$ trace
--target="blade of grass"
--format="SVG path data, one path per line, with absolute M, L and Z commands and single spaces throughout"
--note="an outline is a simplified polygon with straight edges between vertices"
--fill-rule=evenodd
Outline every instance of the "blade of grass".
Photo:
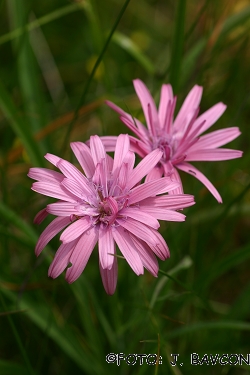
M 250 323 L 247 323 L 243 321 L 231 320 L 233 321 L 229 321 L 207 322 L 200 322 L 179 328 L 170 332 L 167 334 L 167 338 L 170 339 L 178 337 L 188 333 L 199 332 L 201 331 L 199 330 L 235 330 L 250 331 Z
M 184 42 L 185 18 L 186 4 L 186 0 L 179 0 L 178 3 L 176 12 L 175 29 L 172 44 L 172 50 L 170 68 L 170 83 L 172 84 L 174 92 L 178 93 L 180 73 L 181 67 L 183 50 Z
M 182 282 L 167 273 L 166 272 L 159 269 L 159 273 L 160 273 L 166 276 L 171 280 L 173 281 L 184 289 L 191 294 L 192 294 L 198 297 L 204 305 L 207 310 L 211 310 L 211 308 L 208 301 L 202 297 L 201 298 L 201 294 L 196 292 L 195 290 L 188 287 Z
M 82 9 L 81 2 L 71 4 L 64 7 L 58 9 L 29 23 L 23 27 L 18 28 L 0 37 L 0 45 L 7 42 L 20 36 L 27 31 L 29 31 L 46 24 L 75 11 Z M 85 3 L 85 0 L 81 1 Z
M 250 284 L 249 282 L 240 294 L 236 299 L 232 305 L 230 310 L 228 314 L 228 318 L 231 319 L 247 319 L 249 315 L 250 309 L 249 301 L 250 289 Z
M 28 126 L 18 114 L 15 106 L 11 98 L 7 92 L 2 84 L 0 82 L 0 107 L 3 113 L 10 123 L 13 129 L 16 134 L 20 139 L 27 152 L 29 157 L 32 164 L 36 164 L 38 166 L 44 166 L 45 164 L 44 159 L 40 150 L 39 145 L 35 141 Z
M 150 309 L 154 309 L 153 308 L 158 297 L 163 287 L 164 287 L 168 280 L 168 277 L 162 277 L 158 282 L 155 288 L 149 305 Z M 183 258 L 179 264 L 178 264 L 172 269 L 167 273 L 172 276 L 173 275 L 177 274 L 180 271 L 184 269 L 186 269 L 192 266 L 192 259 L 188 256 L 187 256 Z
M 199 285 L 199 289 L 203 288 L 207 288 L 214 280 L 233 268 L 250 258 L 250 244 L 247 244 L 247 245 L 240 249 L 238 249 L 227 257 L 220 261 L 216 260 L 218 261 L 214 264 L 214 267 L 210 267 L 208 272 L 207 275 L 203 274 L 199 282 L 197 282 L 197 285 Z
M 201 18 L 205 12 L 207 7 L 208 7 L 210 0 L 206 0 L 203 5 L 198 12 L 195 19 L 191 25 L 189 29 L 186 33 L 185 35 L 185 39 L 186 41 L 190 38 L 194 31 L 197 26 L 198 25 Z
M 32 375 L 36 374 L 32 368 L 31 364 L 27 355 L 24 347 L 21 340 L 17 330 L 11 316 L 8 314 L 7 313 L 7 318 L 11 327 L 13 334 L 18 345 L 19 349 L 21 353 L 27 368 L 28 373 Z M 0 298 L 4 311 L 7 312 L 7 308 L 0 289 Z
M 20 88 L 26 114 L 26 120 L 29 124 L 32 130 L 32 133 L 39 130 L 46 122 L 46 112 L 44 104 L 45 100 L 42 94 L 41 86 L 38 79 L 38 71 L 34 56 L 29 40 L 29 35 L 26 31 L 22 36 L 12 41 L 13 49 L 16 56 L 18 77 L 20 85 Z M 10 0 L 8 3 L 10 24 L 11 24 L 13 28 L 19 27 L 24 28 L 29 12 L 29 10 L 26 3 L 22 3 L 17 0 Z M 45 154 L 45 147 L 43 151 Z
M 38 27 L 30 32 L 30 42 L 37 61 L 42 73 L 44 80 L 46 84 L 51 97 L 55 105 L 58 105 L 60 102 L 63 103 L 66 108 L 70 108 L 70 100 L 67 94 L 64 83 L 62 79 L 58 68 L 48 43 L 40 27 Z M 36 20 L 35 14 L 32 12 L 31 16 L 33 20 Z
M 32 247 L 34 245 L 33 241 L 28 238 L 21 235 L 22 236 L 18 236 L 13 233 L 9 228 L 2 225 L 0 225 L 0 235 L 2 236 L 1 241 L 5 238 L 7 237 L 7 238 L 15 241 L 18 243 L 28 247 Z
M 235 14 L 234 14 L 227 18 L 222 27 L 221 32 L 218 38 L 217 43 L 222 42 L 222 39 L 228 34 L 236 28 L 238 27 L 242 27 L 242 26 L 250 17 L 250 6 L 246 6 L 246 7 L 242 9 L 243 10 L 239 12 Z
M 131 0 L 126 0 L 123 5 L 121 10 L 117 17 L 115 22 L 111 30 L 105 43 L 99 56 L 98 57 L 84 88 L 82 95 L 79 101 L 79 103 L 75 110 L 74 117 L 70 125 L 66 134 L 65 139 L 63 143 L 62 151 L 64 151 L 66 148 L 67 143 L 70 137 L 71 132 L 76 121 L 78 117 L 79 111 L 85 100 L 86 95 L 88 91 L 93 78 L 97 69 L 100 64 L 107 49 L 114 33 L 119 24 L 122 17 L 130 1 Z
M 36 244 L 38 237 L 32 227 L 28 224 L 20 217 L 10 208 L 0 201 L 0 214 L 2 218 L 3 218 L 9 222 L 17 228 L 23 233 L 24 233 L 28 236 L 29 240 L 30 243 Z
M 92 352 L 96 358 L 100 357 L 105 356 L 105 352 L 103 342 L 100 338 L 100 326 L 99 328 L 95 321 L 96 320 L 95 313 L 91 313 L 92 297 L 89 293 L 89 289 L 84 284 L 80 285 L 84 279 L 84 275 L 83 274 L 78 283 L 73 284 L 69 287 L 74 294 L 76 300 L 77 300 L 80 311 L 81 318 L 85 333 L 86 333 L 86 339 L 90 348 Z
M 145 54 L 143 54 L 139 47 L 128 37 L 122 33 L 117 31 L 116 31 L 113 36 L 112 41 L 114 41 L 117 45 L 123 49 L 128 53 L 145 69 L 148 74 L 153 75 L 155 72 L 155 68 L 153 64 Z
M 12 375 L 16 374 L 21 375 L 27 375 L 27 369 L 23 366 L 17 363 L 13 363 L 13 362 L 2 360 L 0 358 L 0 374 L 5 375 Z
M 105 315 L 103 308 L 101 304 L 98 300 L 98 296 L 96 293 L 94 288 L 87 281 L 83 274 L 80 281 L 77 283 L 71 285 L 72 290 L 78 302 L 78 306 L 80 307 L 81 311 L 86 313 L 80 315 L 84 316 L 83 324 L 86 325 L 86 331 L 89 332 L 90 340 L 93 340 L 93 346 L 96 347 L 96 341 L 94 337 L 94 334 L 96 330 L 95 326 L 92 327 L 93 324 L 86 320 L 86 317 L 89 312 L 89 307 L 86 306 L 86 301 L 91 297 L 91 301 L 95 307 L 95 312 L 99 319 L 100 324 L 101 324 L 106 335 L 111 345 L 114 346 L 116 342 L 116 336 L 111 326 L 109 321 Z M 88 293 L 85 292 L 88 291 Z
M 37 133 L 36 133 L 34 137 L 36 141 L 38 141 L 42 139 L 57 130 L 70 123 L 74 117 L 74 112 L 69 112 L 60 117 L 59 117 L 51 122 L 42 129 Z M 84 106 L 79 110 L 79 117 L 87 114 L 92 112 L 97 108 L 104 102 L 104 98 L 99 98 L 99 99 Z M 15 148 L 10 150 L 8 157 L 8 163 L 13 163 L 21 154 L 23 150 L 23 148 L 21 144 L 20 146 L 16 147 Z
M 205 38 L 201 38 L 193 47 L 189 49 L 188 53 L 186 55 L 183 59 L 183 63 L 181 69 L 181 71 L 180 86 L 184 86 L 187 81 L 192 77 L 192 74 L 197 66 L 197 63 L 199 58 L 205 49 L 206 45 L 207 45 L 207 41 Z
M 99 373 L 95 372 L 96 362 L 89 352 L 89 350 L 86 354 L 83 350 L 82 345 L 77 339 L 75 332 L 73 331 L 66 325 L 62 328 L 57 325 L 56 321 L 49 322 L 49 328 L 47 318 L 48 314 L 48 310 L 46 308 L 44 303 L 30 302 L 32 301 L 23 295 L 21 301 L 19 301 L 18 308 L 25 310 L 24 314 L 47 335 L 62 349 L 65 354 L 71 358 L 84 372 L 87 371 L 87 373 Z M 12 301 L 16 302 L 17 298 L 14 293 L 6 289 L 2 289 L 2 293 L 3 293 Z

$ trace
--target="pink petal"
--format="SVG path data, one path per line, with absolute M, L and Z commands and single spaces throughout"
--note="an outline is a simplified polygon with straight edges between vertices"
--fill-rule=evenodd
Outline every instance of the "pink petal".
M 172 103 L 173 99 L 173 95 L 172 86 L 169 84 L 163 84 L 161 88 L 161 93 L 159 107 L 158 111 L 160 126 L 162 129 L 164 126 L 165 122 L 168 110 L 169 110 L 169 103 Z
M 46 217 L 47 217 L 49 213 L 48 214 L 47 208 L 45 208 L 43 209 L 37 213 L 34 219 L 34 223 L 37 224 L 39 224 L 43 222 Z
M 148 197 L 153 196 L 167 192 L 177 188 L 179 184 L 175 182 L 173 182 L 167 177 L 163 177 L 157 180 L 146 182 L 132 189 L 130 193 L 128 203 L 129 201 L 129 205 L 136 203 Z
M 145 179 L 145 182 L 147 182 L 159 179 L 162 177 L 163 173 L 163 168 L 160 164 L 160 166 L 155 166 L 148 174 Z
M 107 170 L 107 166 L 106 159 L 102 159 L 102 161 L 100 163 L 100 184 L 102 188 L 102 192 L 104 197 L 108 196 L 108 185 L 107 187 L 108 178 L 110 171 Z
M 113 103 L 109 101 L 106 101 L 106 104 L 115 111 L 121 116 L 120 118 L 122 122 L 124 122 L 126 126 L 140 138 L 146 137 L 147 131 L 143 124 L 137 119 L 136 119 L 124 111 L 119 107 Z M 112 142 L 112 137 L 110 137 L 110 141 Z M 107 151 L 114 151 L 110 149 L 108 150 L 107 148 Z
M 107 171 L 111 171 L 113 168 L 113 158 L 107 154 L 106 155 L 106 161 L 107 167 Z
M 131 131 L 147 144 L 149 143 L 149 135 L 148 131 L 143 124 L 141 124 L 139 120 L 130 116 L 132 118 L 129 118 L 129 116 L 125 117 L 121 116 L 120 119 Z
M 118 269 L 117 264 L 117 259 L 118 258 L 114 257 L 113 265 L 112 265 L 111 269 L 103 269 L 99 261 L 99 264 L 100 272 L 104 288 L 105 288 L 106 293 L 110 295 L 114 294 L 116 288 L 117 280 Z
M 142 274 L 144 273 L 143 266 L 142 262 L 137 252 L 134 247 L 134 245 L 128 233 L 121 227 L 116 227 L 114 231 L 113 232 L 113 237 L 123 255 L 134 272 L 138 275 Z
M 178 169 L 179 169 L 192 175 L 202 182 L 217 200 L 220 203 L 222 203 L 222 199 L 220 195 L 217 190 L 207 178 L 196 168 L 190 164 L 185 162 L 178 164 Z
M 192 152 L 197 150 L 206 149 L 216 148 L 224 145 L 230 142 L 239 136 L 241 133 L 238 127 L 230 127 L 232 128 L 221 129 L 205 135 L 200 137 L 200 139 L 193 146 L 189 148 L 189 152 Z
M 88 179 L 73 165 L 67 161 L 66 160 L 62 160 L 57 163 L 57 166 L 68 179 L 73 180 L 82 186 L 86 192 L 87 191 L 90 195 L 93 193 L 93 190 L 90 184 Z
M 151 144 L 146 143 L 132 136 L 129 136 L 130 140 L 130 150 L 133 152 L 137 153 L 140 157 L 144 157 L 149 153 L 153 150 L 152 149 Z M 145 141 L 145 138 L 144 139 Z
M 49 268 L 48 272 L 48 276 L 54 278 L 54 279 L 60 275 L 65 269 L 68 266 L 70 257 L 75 246 L 77 242 L 77 240 L 76 240 L 66 244 L 61 244 L 61 245 L 57 251 L 55 256 Z
M 178 131 L 184 129 L 187 123 L 190 116 L 199 106 L 202 95 L 202 91 L 203 91 L 202 87 L 195 85 L 189 93 L 186 98 L 174 122 L 174 127 L 176 131 Z
M 213 125 L 222 115 L 226 109 L 226 105 L 220 102 L 221 103 L 218 103 L 205 112 L 200 116 L 197 118 L 193 126 L 195 129 L 200 124 L 205 121 L 205 122 L 201 129 L 200 129 L 198 134 L 200 134 L 202 133 Z
M 149 91 L 145 85 L 141 80 L 137 79 L 133 81 L 134 87 L 141 104 L 146 120 L 147 125 L 149 130 L 152 135 L 156 135 L 157 131 L 160 127 L 159 122 L 157 109 L 155 105 L 155 103 Z
M 228 160 L 238 158 L 242 156 L 242 151 L 228 149 L 222 148 L 218 148 L 220 149 L 203 149 L 194 151 L 187 154 L 186 161 L 211 161 Z
M 60 240 L 64 243 L 68 243 L 74 240 L 80 236 L 90 228 L 92 227 L 92 223 L 89 217 L 81 217 L 83 218 L 77 220 L 66 228 L 62 233 L 60 237 Z
M 173 130 L 173 121 L 174 115 L 177 99 L 176 95 L 171 102 L 170 100 L 168 104 L 167 114 L 166 112 L 166 117 L 162 126 L 163 126 L 163 131 L 167 134 L 172 134 Z
M 164 260 L 170 257 L 170 253 L 167 245 L 164 239 L 157 230 L 152 230 L 152 235 L 153 235 L 155 240 L 155 244 L 153 244 L 149 242 L 147 242 L 148 245 L 158 257 L 162 260 Z
M 130 146 L 129 136 L 127 135 L 122 134 L 117 138 L 117 142 L 114 155 L 114 161 L 112 173 L 116 173 L 118 168 L 120 169 L 121 165 L 122 162 L 129 150 Z
M 101 136 L 100 138 L 102 142 L 103 146 L 104 145 L 106 152 L 114 151 L 115 149 L 116 144 L 117 140 L 117 136 Z
M 144 206 L 146 210 L 149 208 L 153 207 L 171 210 L 183 209 L 183 208 L 191 206 L 195 204 L 193 195 L 183 194 L 179 194 L 181 195 L 168 195 L 153 197 L 148 198 L 140 202 L 140 206 L 144 211 Z
M 149 227 L 146 225 L 136 220 L 129 217 L 128 218 L 124 220 L 124 219 L 117 218 L 117 223 L 129 232 L 130 232 L 137 237 L 141 239 L 147 243 L 150 243 L 154 245 L 157 243 L 154 234 L 154 229 Z
M 60 202 L 55 202 L 57 203 L 48 204 L 46 209 L 48 213 L 57 216 L 65 216 L 76 215 L 80 213 L 78 209 L 74 208 L 76 207 L 76 203 Z
M 57 234 L 71 222 L 69 217 L 58 217 L 53 220 L 45 229 L 40 236 L 37 243 L 35 249 L 35 253 L 37 257 L 52 238 Z
M 99 239 L 98 243 L 99 249 L 99 258 L 102 269 L 106 269 L 110 270 L 112 268 L 114 261 L 115 245 L 112 233 L 112 227 L 110 226 L 106 226 L 103 224 L 101 224 L 99 230 Z
M 90 149 L 93 160 L 95 165 L 96 165 L 101 162 L 101 160 L 106 158 L 106 154 L 104 146 L 100 138 L 96 135 L 90 137 Z
M 75 180 L 70 180 L 72 179 L 65 178 L 62 182 L 61 184 L 68 192 L 81 199 L 82 200 L 87 200 L 87 197 L 91 195 L 93 195 L 93 190 L 90 194 L 90 191 L 86 189 L 85 190 L 86 183 L 85 186 L 81 184 Z M 77 198 L 76 200 L 78 200 Z
M 120 168 L 119 175 L 116 181 L 114 181 L 112 187 L 112 191 L 114 191 L 114 195 L 116 195 L 115 191 L 118 189 L 119 189 L 118 194 L 125 189 L 127 181 L 128 175 L 128 164 L 124 162 Z
M 51 170 L 44 168 L 30 168 L 28 175 L 28 177 L 38 181 L 53 182 L 51 183 L 55 182 L 55 181 L 60 183 L 62 181 L 64 177 L 61 173 Z
M 98 232 L 94 226 L 89 231 L 85 232 L 80 238 L 75 247 L 74 251 L 73 251 L 69 261 L 73 265 L 67 269 L 66 274 L 66 279 L 68 283 L 72 283 L 80 276 L 84 269 L 95 246 L 98 239 Z
M 186 216 L 181 213 L 171 210 L 167 210 L 166 208 L 154 207 L 147 207 L 143 206 L 142 211 L 150 215 L 159 220 L 171 221 L 175 221 L 179 222 L 181 221 L 185 221 Z
M 156 149 L 153 151 L 144 158 L 143 159 L 134 169 L 131 173 L 127 184 L 127 189 L 130 189 L 138 183 L 143 177 L 147 175 L 154 166 L 158 163 L 162 156 L 162 152 L 158 149 Z
M 112 214 L 117 215 L 119 208 L 118 210 L 118 205 L 116 199 L 112 198 L 114 197 L 109 196 L 106 200 L 109 205 Z
M 172 182 L 173 182 L 177 181 L 175 182 L 179 183 L 179 187 L 178 185 L 175 189 L 169 191 L 169 193 L 170 195 L 183 194 L 183 187 L 181 179 L 177 170 L 175 169 L 177 168 L 173 168 L 171 172 L 171 173 L 170 177 Z
M 119 212 L 125 217 L 129 217 L 138 221 L 155 229 L 158 229 L 160 226 L 159 222 L 155 218 L 155 216 L 150 214 L 151 213 L 147 211 L 147 212 L 139 208 L 135 207 L 128 207 Z
M 157 277 L 158 273 L 159 265 L 158 267 L 158 262 L 154 254 L 151 249 L 144 241 L 140 240 L 134 236 L 132 235 L 131 234 L 131 238 L 140 257 L 144 267 L 155 277 Z
M 44 195 L 48 196 L 73 203 L 77 201 L 77 197 L 72 194 L 66 190 L 63 186 L 48 182 L 34 182 L 31 188 L 32 190 Z
M 87 178 L 91 178 L 93 175 L 95 170 L 95 166 L 93 160 L 89 147 L 85 144 L 81 142 L 74 142 L 70 144 L 73 151 L 76 157 L 87 177 Z
M 59 157 L 55 155 L 48 153 L 44 156 L 45 158 L 45 159 L 49 161 L 49 162 L 55 166 L 57 166 L 57 164 L 60 160 L 64 160 Z
M 116 112 L 120 115 L 126 117 L 130 118 L 129 117 L 131 116 L 115 104 L 113 102 L 106 100 L 105 103 Z

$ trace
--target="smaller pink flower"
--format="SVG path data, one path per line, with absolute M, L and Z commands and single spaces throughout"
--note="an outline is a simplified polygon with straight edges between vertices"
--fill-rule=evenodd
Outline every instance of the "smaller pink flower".
M 141 80 L 137 79 L 133 81 L 134 87 L 142 106 L 146 121 L 147 128 L 137 119 L 136 119 L 111 102 L 107 101 L 107 104 L 114 110 L 119 113 L 121 121 L 140 139 L 130 136 L 131 150 L 144 157 L 153 150 L 158 149 L 162 151 L 162 157 L 160 161 L 149 173 L 146 180 L 148 181 L 163 176 L 167 176 L 181 183 L 178 188 L 171 191 L 170 194 L 183 193 L 182 183 L 177 168 L 192 175 L 202 182 L 221 204 L 222 198 L 216 189 L 208 179 L 196 168 L 188 162 L 195 161 L 215 161 L 232 159 L 242 157 L 242 151 L 223 148 L 218 148 L 233 140 L 241 134 L 238 127 L 233 127 L 215 131 L 211 133 L 201 136 L 201 134 L 211 127 L 225 111 L 226 107 L 223 103 L 218 103 L 198 117 L 199 107 L 202 94 L 202 87 L 196 85 L 189 93 L 175 119 L 174 114 L 176 102 L 176 97 L 173 96 L 172 88 L 170 84 L 163 84 L 161 91 L 160 103 L 158 110 L 150 93 L 147 88 Z M 116 137 L 101 137 L 107 151 L 113 151 L 115 146 Z
M 70 163 L 54 155 L 48 154 L 44 157 L 57 167 L 60 172 L 42 168 L 31 168 L 27 176 L 38 181 L 32 184 L 32 190 L 44 195 L 58 199 L 58 201 L 49 205 L 37 214 L 35 220 L 38 224 L 49 214 L 57 216 L 47 227 L 41 235 L 36 246 L 35 252 L 38 256 L 51 239 L 61 231 L 60 239 L 62 243 L 57 251 L 48 273 L 50 277 L 55 278 L 61 274 L 66 268 L 66 280 L 70 283 L 74 282 L 82 273 L 97 242 L 99 254 L 99 266 L 104 288 L 108 294 L 113 294 L 115 290 L 117 281 L 117 267 L 116 244 L 132 269 L 138 275 L 143 274 L 145 267 L 152 275 L 157 276 L 158 270 L 158 264 L 156 256 L 163 260 L 170 256 L 168 247 L 163 238 L 158 232 L 159 224 L 158 220 L 177 221 L 185 221 L 185 216 L 181 213 L 175 211 L 194 204 L 193 196 L 187 195 L 172 196 L 163 194 L 177 188 L 178 184 L 166 177 L 140 184 L 141 181 L 162 158 L 162 151 L 157 149 L 149 153 L 134 169 L 135 155 L 130 150 L 130 144 L 128 135 L 120 135 L 117 139 L 113 160 L 106 152 L 99 136 L 91 136 L 90 141 L 90 147 L 83 143 L 77 142 L 71 143 L 71 147 L 83 170 L 85 175 Z

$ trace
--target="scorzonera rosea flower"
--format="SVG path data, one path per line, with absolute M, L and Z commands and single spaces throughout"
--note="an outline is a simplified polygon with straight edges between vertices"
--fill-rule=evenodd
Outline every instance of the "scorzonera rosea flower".
M 186 217 L 181 213 L 175 211 L 194 204 L 193 196 L 187 195 L 162 195 L 176 188 L 179 184 L 166 177 L 140 184 L 141 181 L 162 158 L 162 150 L 156 149 L 150 153 L 134 168 L 135 156 L 130 150 L 129 135 L 120 135 L 117 140 L 113 159 L 106 154 L 103 144 L 98 136 L 91 136 L 90 141 L 90 146 L 80 142 L 71 143 L 71 147 L 83 170 L 85 175 L 69 162 L 51 154 L 46 154 L 45 158 L 57 167 L 60 172 L 42 168 L 31 168 L 27 176 L 38 181 L 33 183 L 32 190 L 44 195 L 60 200 L 50 204 L 36 216 L 36 222 L 40 222 L 49 214 L 57 216 L 47 227 L 39 238 L 35 251 L 38 256 L 50 240 L 57 234 L 63 230 L 60 236 L 62 243 L 57 251 L 48 273 L 50 277 L 55 278 L 66 269 L 66 280 L 70 283 L 74 282 L 83 271 L 96 244 L 98 242 L 100 272 L 105 290 L 109 294 L 113 294 L 115 290 L 117 281 L 117 269 L 116 244 L 132 269 L 138 275 L 143 274 L 145 268 L 156 277 L 158 272 L 158 264 L 156 256 L 163 260 L 169 257 L 169 250 L 163 238 L 158 232 L 159 224 L 158 219 L 172 221 L 183 221 Z
M 200 100 L 202 95 L 202 87 L 197 85 L 190 91 L 183 104 L 176 118 L 174 120 L 174 113 L 176 101 L 170 84 L 163 84 L 161 91 L 160 102 L 158 110 L 148 89 L 141 80 L 137 79 L 133 81 L 135 90 L 140 101 L 144 114 L 146 120 L 147 128 L 137 119 L 136 119 L 111 102 L 107 101 L 107 104 L 114 110 L 119 113 L 121 121 L 140 139 L 130 136 L 131 149 L 143 158 L 153 150 L 158 149 L 162 151 L 162 157 L 160 161 L 149 173 L 146 180 L 147 181 L 163 176 L 167 176 L 180 183 L 177 189 L 172 190 L 169 194 L 183 193 L 183 189 L 180 177 L 177 168 L 192 175 L 202 182 L 221 204 L 222 198 L 216 189 L 212 184 L 199 170 L 189 163 L 191 161 L 214 161 L 238 158 L 242 156 L 242 151 L 223 148 L 218 148 L 233 140 L 241 134 L 238 127 L 233 127 L 214 131 L 214 132 L 201 136 L 200 135 L 214 124 L 223 113 L 227 107 L 222 103 L 218 103 L 198 117 Z M 114 150 L 116 137 L 101 137 L 108 152 Z

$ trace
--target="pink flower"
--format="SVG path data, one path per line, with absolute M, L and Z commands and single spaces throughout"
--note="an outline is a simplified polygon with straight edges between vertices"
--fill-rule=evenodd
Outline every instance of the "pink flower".
M 59 199 L 58 202 L 50 204 L 36 216 L 36 222 L 40 223 L 48 213 L 57 216 L 47 227 L 41 235 L 36 246 L 35 252 L 38 256 L 50 240 L 61 231 L 60 239 L 62 243 L 57 252 L 47 274 L 54 279 L 66 269 L 66 280 L 70 283 L 74 282 L 83 271 L 96 244 L 98 242 L 100 272 L 105 290 L 109 294 L 113 294 L 115 290 L 117 281 L 117 269 L 116 244 L 132 269 L 137 275 L 143 274 L 144 267 L 156 277 L 158 272 L 158 264 L 156 256 L 163 260 L 169 257 L 169 250 L 163 238 L 158 232 L 159 224 L 158 219 L 172 221 L 183 221 L 186 217 L 175 210 L 190 206 L 194 204 L 193 196 L 187 195 L 170 196 L 162 194 L 177 188 L 178 183 L 172 181 L 168 178 L 163 178 L 140 184 L 141 179 L 162 159 L 162 152 L 158 148 L 150 153 L 134 168 L 135 156 L 130 150 L 130 144 L 128 135 L 119 135 L 115 149 L 114 160 L 106 154 L 103 144 L 98 136 L 91 136 L 90 141 L 90 147 L 80 142 L 71 143 L 71 147 L 85 173 L 85 175 L 69 162 L 51 154 L 47 154 L 45 158 L 57 167 L 62 173 L 42 168 L 31 168 L 27 176 L 38 181 L 32 184 L 32 190 L 44 195 Z
M 107 104 L 114 110 L 120 114 L 120 118 L 124 123 L 140 139 L 130 136 L 131 150 L 144 157 L 153 150 L 158 149 L 162 151 L 163 155 L 160 161 L 149 173 L 146 180 L 149 181 L 162 176 L 167 176 L 181 183 L 178 188 L 171 191 L 170 194 L 183 193 L 183 190 L 180 177 L 177 168 L 192 175 L 202 182 L 220 203 L 222 202 L 221 196 L 212 184 L 199 170 L 189 163 L 191 161 L 214 161 L 238 158 L 242 156 L 242 151 L 234 150 L 219 147 L 231 141 L 236 138 L 241 134 L 238 127 L 233 127 L 215 131 L 209 134 L 199 136 L 214 124 L 223 113 L 227 107 L 222 103 L 218 103 L 198 117 L 199 105 L 202 94 L 202 87 L 196 85 L 189 93 L 175 119 L 174 114 L 176 99 L 173 94 L 171 85 L 165 83 L 162 87 L 159 107 L 158 111 L 150 93 L 147 88 L 141 80 L 137 79 L 133 81 L 135 90 L 140 100 L 147 124 L 147 129 L 139 120 L 134 118 L 113 103 L 108 101 Z M 116 137 L 101 137 L 107 151 L 113 151 Z

